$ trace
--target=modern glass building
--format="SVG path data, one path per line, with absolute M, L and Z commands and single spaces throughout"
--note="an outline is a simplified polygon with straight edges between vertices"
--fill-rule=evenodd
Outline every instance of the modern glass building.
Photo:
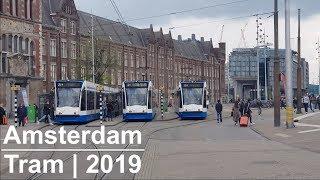
M 233 81 L 234 97 L 237 97 L 245 99 L 257 99 L 257 77 L 258 79 L 257 71 L 258 59 L 259 61 L 259 68 L 260 94 L 262 100 L 273 99 L 274 69 L 274 49 L 266 48 L 260 48 L 258 52 L 256 48 L 239 48 L 232 51 L 229 57 L 229 69 L 230 77 Z M 280 65 L 280 69 L 282 74 L 281 91 L 282 95 L 284 95 L 285 89 L 285 49 L 279 49 L 279 55 L 281 64 Z M 303 91 L 307 91 L 309 82 L 309 67 L 308 63 L 302 57 L 302 77 L 303 83 L 302 87 Z M 296 95 L 297 83 L 297 53 L 294 51 L 292 51 L 293 70 L 293 85 L 294 95 Z

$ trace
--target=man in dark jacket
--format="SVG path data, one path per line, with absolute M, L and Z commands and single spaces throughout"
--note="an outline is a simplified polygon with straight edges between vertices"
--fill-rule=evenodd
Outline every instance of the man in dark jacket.
M 108 122 L 109 120 L 112 121 L 113 115 L 113 109 L 114 111 L 113 103 L 111 100 L 107 105 L 107 110 Z
M 252 111 L 250 107 L 251 105 L 250 100 L 248 100 L 245 104 L 244 113 L 247 117 L 248 115 L 248 117 L 250 121 L 250 125 L 254 125 L 255 123 L 252 122 Z
M 245 104 L 243 98 L 240 102 L 239 107 L 240 115 L 243 116 L 244 114 Z
M 25 119 L 27 116 L 27 109 L 24 105 L 23 103 L 20 103 L 18 108 L 17 111 L 17 115 L 19 123 L 19 126 L 25 126 Z
M 44 120 L 49 122 L 50 125 L 53 125 L 51 117 L 52 117 L 51 113 L 52 113 L 51 107 L 48 101 L 44 106 L 43 111 L 44 116 L 40 119 L 39 119 L 38 123 Z
M 217 115 L 217 121 L 218 123 L 222 123 L 222 113 L 223 107 L 220 100 L 218 100 L 216 105 L 215 106 L 216 111 Z

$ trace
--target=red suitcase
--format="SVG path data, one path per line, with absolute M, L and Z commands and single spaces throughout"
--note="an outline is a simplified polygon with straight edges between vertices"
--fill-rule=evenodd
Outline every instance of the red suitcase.
M 240 127 L 247 127 L 248 126 L 249 118 L 246 116 L 242 116 L 240 119 Z

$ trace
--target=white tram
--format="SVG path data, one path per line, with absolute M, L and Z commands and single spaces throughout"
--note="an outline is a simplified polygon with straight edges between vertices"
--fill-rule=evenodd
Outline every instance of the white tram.
M 124 121 L 151 121 L 154 119 L 156 112 L 156 94 L 155 94 L 153 89 L 153 85 L 151 81 L 127 81 L 123 83 L 123 117 Z
M 99 119 L 100 115 L 100 93 L 97 89 L 98 84 L 86 81 L 55 81 L 55 122 L 59 124 L 76 124 L 87 123 L 91 121 Z M 122 102 L 121 101 L 121 93 L 116 89 L 104 86 L 103 87 L 102 96 L 105 101 L 112 101 L 115 105 L 119 106 Z
M 208 107 L 208 98 L 207 85 L 205 81 L 199 81 L 195 82 L 180 82 L 179 85 L 178 89 L 175 93 L 175 105 L 174 103 L 176 113 L 177 113 L 182 120 L 186 120 L 188 119 L 193 120 L 202 119 L 206 119 L 207 115 Z

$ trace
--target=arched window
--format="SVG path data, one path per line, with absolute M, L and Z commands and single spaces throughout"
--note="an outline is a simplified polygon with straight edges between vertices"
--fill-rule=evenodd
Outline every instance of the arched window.
M 23 47 L 22 49 L 23 43 L 23 37 L 19 37 L 19 43 L 18 41 L 19 47 L 19 53 L 23 53 Z
M 2 40 L 2 51 L 7 51 L 7 37 L 4 33 L 1 38 Z
M 3 9 L 4 5 L 3 2 L 4 4 L 3 0 L 0 0 L 0 13 L 2 13 L 4 8 Z
M 25 40 L 25 45 L 24 54 L 29 54 L 29 40 L 27 37 Z
M 14 43 L 13 47 L 14 53 L 17 53 L 18 51 L 18 37 L 16 34 L 14 37 Z
M 8 51 L 11 52 L 12 52 L 13 48 L 12 46 L 13 46 L 12 42 L 13 36 L 11 35 L 9 35 L 8 40 Z
M 30 56 L 33 56 L 33 53 L 35 49 L 34 48 L 34 42 L 32 40 L 30 43 Z

